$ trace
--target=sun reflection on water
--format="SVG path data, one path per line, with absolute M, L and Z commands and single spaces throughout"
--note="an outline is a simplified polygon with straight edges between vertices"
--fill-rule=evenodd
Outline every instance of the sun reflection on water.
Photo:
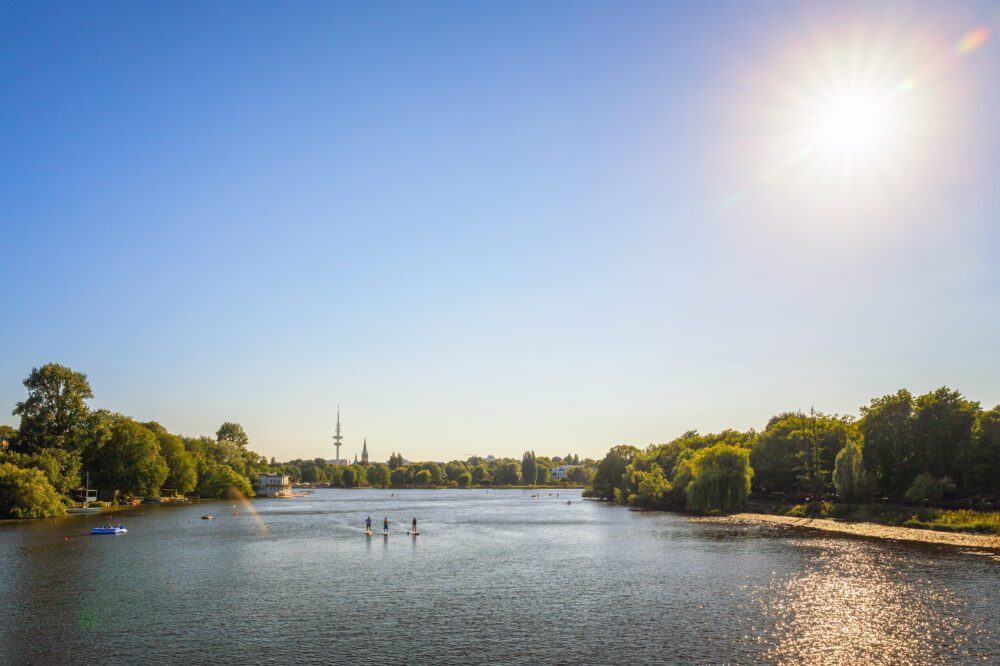
M 958 616 L 962 603 L 942 588 L 932 585 L 927 572 L 916 571 L 904 580 L 887 572 L 898 572 L 903 564 L 890 554 L 859 541 L 831 539 L 802 541 L 799 546 L 817 550 L 813 566 L 799 575 L 777 579 L 754 591 L 754 601 L 765 618 L 771 646 L 766 657 L 779 663 L 840 664 L 879 663 L 928 663 L 962 653 L 961 646 L 955 644 L 956 637 L 966 634 L 969 629 Z

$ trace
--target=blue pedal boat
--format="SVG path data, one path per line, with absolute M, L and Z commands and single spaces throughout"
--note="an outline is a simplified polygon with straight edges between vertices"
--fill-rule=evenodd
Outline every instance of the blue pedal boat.
M 114 535 L 127 533 L 127 529 L 123 527 L 94 527 L 91 531 L 91 535 Z

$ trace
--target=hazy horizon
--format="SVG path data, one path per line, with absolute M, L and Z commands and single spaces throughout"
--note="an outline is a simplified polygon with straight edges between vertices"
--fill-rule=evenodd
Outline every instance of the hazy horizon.
M 331 457 L 336 408 L 341 407 L 347 458 L 367 439 L 371 459 L 452 460 L 473 454 L 520 457 L 522 451 L 599 458 L 614 444 L 664 442 L 688 430 L 759 429 L 776 413 L 798 409 L 853 414 L 870 399 L 905 387 L 918 394 L 946 385 L 989 407 L 1000 403 L 1000 261 L 1000 187 L 1000 4 L 969 2 L 722 4 L 686 7 L 659 3 L 350 6 L 323 3 L 171 5 L 0 4 L 0 149 L 0 217 L 3 227 L 0 423 L 18 425 L 12 413 L 30 369 L 53 361 L 87 374 L 96 397 L 90 403 L 188 435 L 212 434 L 224 420 L 242 423 L 256 452 L 279 459 Z

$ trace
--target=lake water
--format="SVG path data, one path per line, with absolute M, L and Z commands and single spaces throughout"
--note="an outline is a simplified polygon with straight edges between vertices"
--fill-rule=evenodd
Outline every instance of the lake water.
M 533 491 L 444 490 L 440 491 L 321 490 L 308 498 L 257 500 L 238 505 L 217 502 L 148 508 L 124 514 L 128 535 L 91 537 L 88 529 L 106 519 L 99 516 L 74 516 L 53 520 L 0 524 L 0 599 L 4 600 L 0 661 L 13 664 L 480 663 L 504 664 L 779 663 L 1000 663 L 1000 561 L 951 549 L 834 537 L 774 528 L 694 522 L 671 514 L 640 513 L 579 499 L 579 490 L 532 498 Z M 370 514 L 380 530 L 383 515 L 393 521 L 390 537 L 365 537 L 362 520 Z M 418 517 L 421 537 L 406 536 L 412 516 Z

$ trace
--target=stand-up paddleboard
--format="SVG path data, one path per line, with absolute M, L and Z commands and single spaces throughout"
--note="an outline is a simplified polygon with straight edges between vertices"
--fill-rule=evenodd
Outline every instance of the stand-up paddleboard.
M 367 537 L 369 537 L 373 536 L 373 534 L 372 530 L 368 529 L 365 533 Z

